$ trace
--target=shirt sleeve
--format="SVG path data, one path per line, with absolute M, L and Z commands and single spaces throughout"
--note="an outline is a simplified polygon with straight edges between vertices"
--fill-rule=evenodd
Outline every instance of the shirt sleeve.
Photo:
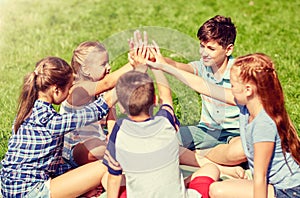
M 173 107 L 171 107 L 171 106 L 167 104 L 162 104 L 164 105 L 161 105 L 160 109 L 157 113 L 156 116 L 161 116 L 165 117 L 169 120 L 172 125 L 176 130 L 179 129 L 180 125 L 180 122 L 176 116 L 174 112 Z
M 48 117 L 46 113 L 41 119 L 40 117 L 40 123 L 45 125 L 45 126 L 54 134 L 52 135 L 65 133 L 89 124 L 99 120 L 104 117 L 108 113 L 109 109 L 104 99 L 100 97 L 97 100 L 81 109 L 75 110 L 71 113 L 66 113 L 62 114 L 56 113 L 52 113 Z
M 266 120 L 260 122 L 259 123 L 258 121 L 254 127 L 253 132 L 253 143 L 264 142 L 275 142 L 276 140 L 277 129 L 275 124 L 271 123 Z
M 122 121 L 123 120 L 118 120 L 114 126 L 114 127 L 110 136 L 105 153 L 103 161 L 103 164 L 108 167 L 108 172 L 113 175 L 121 175 L 122 173 L 122 169 L 119 163 L 116 159 L 116 146 L 115 144 L 117 136 L 117 132 L 119 131 L 119 126 L 121 125 Z

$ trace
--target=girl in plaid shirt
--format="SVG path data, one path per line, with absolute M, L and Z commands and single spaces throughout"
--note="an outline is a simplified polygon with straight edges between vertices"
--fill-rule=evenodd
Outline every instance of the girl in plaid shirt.
M 76 197 L 96 187 L 100 184 L 102 178 L 106 171 L 106 167 L 99 161 L 93 162 L 63 174 L 65 168 L 62 162 L 62 152 L 64 136 L 67 133 L 75 129 L 89 124 L 101 119 L 108 113 L 108 108 L 112 106 L 112 102 L 107 94 L 107 101 L 100 97 L 96 100 L 85 107 L 72 113 L 60 114 L 55 111 L 51 104 L 59 104 L 66 99 L 73 84 L 73 73 L 71 68 L 68 63 L 61 59 L 56 57 L 47 57 L 38 62 L 35 70 L 26 77 L 20 97 L 17 115 L 13 126 L 12 135 L 8 144 L 8 150 L 2 163 L 3 167 L 1 171 L 1 192 L 4 197 L 50 197 L 51 190 L 51 197 Z

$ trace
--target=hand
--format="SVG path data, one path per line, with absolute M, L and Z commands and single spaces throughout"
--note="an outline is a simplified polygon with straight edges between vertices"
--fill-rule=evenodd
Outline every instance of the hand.
M 140 47 L 144 46 L 148 48 L 149 47 L 148 44 L 148 35 L 146 31 L 143 32 L 144 38 L 143 40 L 142 37 L 142 36 L 139 30 L 135 30 L 137 31 L 134 31 L 134 37 L 129 40 L 128 41 L 130 52 L 129 52 L 132 56 L 134 51 L 137 48 L 142 48 Z M 155 61 L 155 60 L 154 56 L 150 53 L 150 55 L 148 59 L 149 60 L 153 61 L 154 63 Z
M 155 41 L 151 41 L 153 42 L 153 46 L 152 44 L 148 49 L 149 50 L 151 55 L 150 56 L 152 55 L 153 59 L 152 60 L 148 60 L 146 63 L 153 68 L 160 69 L 161 64 L 166 64 L 166 62 L 163 56 L 161 55 L 159 47 Z
M 132 66 L 133 67 L 137 70 L 142 71 L 140 72 L 145 72 L 147 71 L 147 67 L 146 62 L 149 58 L 150 52 L 145 45 L 141 45 L 141 47 L 137 48 L 134 49 L 134 52 L 132 52 L 132 51 L 128 53 L 128 58 L 129 62 Z

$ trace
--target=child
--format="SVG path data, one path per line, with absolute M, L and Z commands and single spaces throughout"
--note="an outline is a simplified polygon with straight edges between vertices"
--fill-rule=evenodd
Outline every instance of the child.
M 77 167 L 90 162 L 102 159 L 106 148 L 106 134 L 102 131 L 101 123 L 96 122 L 66 134 L 64 139 L 63 158 L 73 168 Z M 78 87 L 84 82 L 88 81 L 101 83 L 104 77 L 109 74 L 110 68 L 107 50 L 105 48 L 101 43 L 94 41 L 87 41 L 82 43 L 74 50 L 71 62 L 71 66 L 75 75 L 75 83 Z M 86 96 L 83 103 L 83 99 L 82 101 L 81 89 L 75 89 L 70 90 L 70 94 L 67 99 L 63 102 L 60 109 L 60 113 L 71 112 L 84 106 L 94 101 L 97 97 L 93 96 Z M 114 108 L 111 108 L 106 119 L 105 117 L 102 123 L 111 128 L 114 124 Z M 110 84 L 103 85 L 101 90 L 97 89 L 97 95 L 105 90 L 110 89 L 114 86 L 113 79 L 110 79 Z M 78 98 L 78 97 L 80 97 L 80 103 Z
M 173 110 L 171 92 L 168 86 L 168 83 L 161 71 L 152 71 L 158 83 L 158 89 L 162 105 L 156 115 L 152 117 L 153 109 L 155 102 L 155 92 L 152 79 L 145 73 L 133 71 L 125 74 L 119 79 L 116 88 L 118 100 L 127 113 L 128 118 L 118 120 L 115 125 L 111 134 L 103 162 L 108 167 L 109 173 L 107 187 L 108 198 L 117 197 L 119 190 L 122 171 L 125 172 L 127 197 L 185 197 L 190 196 L 201 197 L 200 192 L 203 197 L 208 197 L 208 190 L 211 183 L 219 178 L 219 170 L 214 164 L 208 164 L 192 175 L 192 177 L 187 179 L 185 184 L 190 189 L 186 190 L 181 172 L 179 166 L 179 146 L 176 133 L 179 124 Z
M 250 168 L 254 176 L 254 180 L 228 180 L 216 183 L 211 186 L 211 197 L 300 197 L 300 157 L 299 153 L 300 147 L 300 143 L 299 138 L 284 106 L 284 95 L 277 75 L 273 63 L 269 57 L 264 54 L 257 53 L 239 57 L 236 59 L 231 70 L 232 93 L 240 109 L 240 128 L 243 147 L 248 160 Z
M 214 99 L 201 93 L 202 104 L 201 120 L 197 126 L 182 126 L 179 133 L 183 146 L 191 150 L 200 149 L 206 149 L 205 157 L 214 162 L 224 165 L 238 165 L 246 160 L 241 144 L 239 136 L 238 109 L 236 106 L 227 104 Z M 200 77 L 211 83 L 227 88 L 231 87 L 229 77 L 230 69 L 234 60 L 231 55 L 233 51 L 236 34 L 236 28 L 229 17 L 217 15 L 204 23 L 199 29 L 197 35 L 200 41 L 200 53 L 201 59 L 187 64 L 176 62 L 168 58 L 164 58 L 167 63 L 181 70 L 194 74 L 189 77 L 196 81 Z M 188 155 L 182 155 L 182 163 L 189 163 Z M 192 88 L 200 85 L 188 83 L 187 85 Z M 189 153 L 187 150 L 185 154 Z
M 73 84 L 73 75 L 72 68 L 62 59 L 55 57 L 47 57 L 38 62 L 34 71 L 28 75 L 25 79 L 19 103 L 17 115 L 13 126 L 12 135 L 8 144 L 8 150 L 2 163 L 3 167 L 1 171 L 1 192 L 4 197 L 58 197 L 76 197 L 94 188 L 99 185 L 104 174 L 108 169 L 98 161 L 93 162 L 76 169 L 60 175 L 64 170 L 61 153 L 63 148 L 63 139 L 65 134 L 75 129 L 97 121 L 106 115 L 108 111 L 108 107 L 112 106 L 112 101 L 107 97 L 106 102 L 100 97 L 86 107 L 67 114 L 58 114 L 51 105 L 54 104 L 59 104 L 66 99 Z

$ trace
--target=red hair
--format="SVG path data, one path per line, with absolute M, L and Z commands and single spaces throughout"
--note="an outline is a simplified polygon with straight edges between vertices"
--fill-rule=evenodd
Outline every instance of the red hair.
M 300 141 L 296 130 L 286 110 L 284 100 L 284 96 L 282 88 L 280 82 L 276 73 L 274 65 L 271 59 L 267 55 L 260 53 L 255 53 L 244 56 L 239 57 L 236 59 L 233 67 L 238 67 L 240 70 L 239 78 L 244 82 L 249 82 L 253 83 L 257 88 L 257 93 L 267 114 L 273 119 L 276 124 L 279 135 L 281 140 L 281 144 L 284 154 L 289 151 L 298 164 L 300 164 L 300 157 L 299 153 L 300 147 Z M 272 90 L 272 94 L 270 93 Z

